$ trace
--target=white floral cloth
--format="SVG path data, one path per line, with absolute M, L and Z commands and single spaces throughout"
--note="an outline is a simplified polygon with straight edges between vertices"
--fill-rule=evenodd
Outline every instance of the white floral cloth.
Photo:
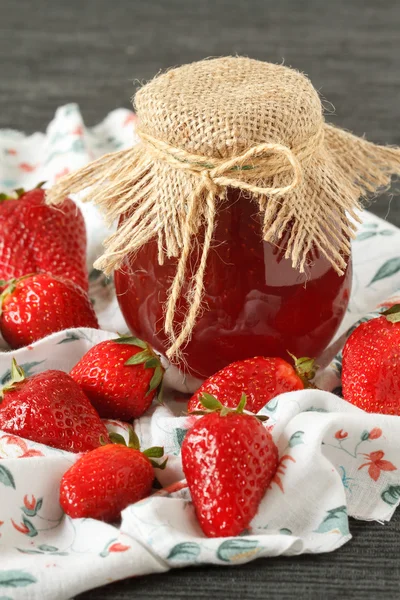
M 353 248 L 354 268 L 353 292 L 347 314 L 334 343 L 318 361 L 326 368 L 319 377 L 319 385 L 327 391 L 309 390 L 285 394 L 273 399 L 262 411 L 270 417 L 266 424 L 278 445 L 280 456 L 279 468 L 248 531 L 236 538 L 206 539 L 196 520 L 182 471 L 180 449 L 185 433 L 197 417 L 183 415 L 186 405 L 180 398 L 180 392 L 196 389 L 197 381 L 182 378 L 175 369 L 167 369 L 168 398 L 164 406 L 155 404 L 147 414 L 134 423 L 143 447 L 162 444 L 169 457 L 167 469 L 157 473 L 164 490 L 124 510 L 121 524 L 111 525 L 89 519 L 73 520 L 63 515 L 58 500 L 59 480 L 77 456 L 0 432 L 0 596 L 2 600 L 65 600 L 85 590 L 123 578 L 149 573 L 160 573 L 171 568 L 203 563 L 222 565 L 238 564 L 260 557 L 328 552 L 337 549 L 351 538 L 347 516 L 383 522 L 390 519 L 400 500 L 400 417 L 367 414 L 340 399 L 341 348 L 348 334 L 357 322 L 375 315 L 379 307 L 400 300 L 400 230 L 366 212 Z M 18 187 L 31 187 L 43 180 L 50 182 L 106 152 L 129 146 L 132 142 L 135 117 L 129 110 L 114 110 L 99 126 L 86 129 L 77 105 L 60 107 L 45 133 L 29 136 L 13 131 L 0 131 L 0 188 L 6 192 Z M 103 330 L 78 329 L 57 333 L 27 348 L 12 352 L 0 351 L 0 383 L 7 381 L 12 355 L 29 375 L 52 367 L 68 371 L 91 346 L 127 329 L 116 301 L 113 284 L 96 271 L 91 270 L 90 292 Z M 89 236 L 88 266 L 101 251 L 101 243 L 107 231 L 97 211 L 89 205 L 83 205 Z M 126 424 L 108 420 L 108 428 L 126 435 Z

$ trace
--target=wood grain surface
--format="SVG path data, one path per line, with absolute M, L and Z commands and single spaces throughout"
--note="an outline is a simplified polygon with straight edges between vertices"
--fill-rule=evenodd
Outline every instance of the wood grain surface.
M 396 0 L 157 0 L 0 0 L 0 127 L 21 129 L 30 132 L 44 129 L 60 104 L 77 101 L 87 124 L 94 124 L 115 107 L 127 106 L 136 87 L 162 69 L 210 56 L 240 54 L 293 66 L 307 73 L 326 100 L 327 119 L 379 143 L 400 144 L 400 3 Z M 233 568 L 199 567 L 125 581 L 79 595 L 79 600 L 178 599 L 290 599 L 400 599 L 400 517 L 396 516 L 389 525 L 352 521 L 351 530 L 355 539 L 333 554 L 262 560 Z M 372 211 L 400 226 L 400 204 L 394 184 L 391 194 L 384 195 L 371 206 Z

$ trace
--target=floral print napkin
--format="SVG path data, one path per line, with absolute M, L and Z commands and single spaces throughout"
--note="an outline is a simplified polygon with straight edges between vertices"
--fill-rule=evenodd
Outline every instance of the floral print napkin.
M 46 447 L 0 431 L 0 599 L 66 600 L 83 591 L 123 578 L 201 563 L 232 565 L 262 557 L 333 551 L 351 539 L 348 516 L 382 522 L 389 520 L 400 500 L 400 418 L 368 414 L 340 399 L 341 347 L 356 323 L 376 315 L 379 309 L 400 300 L 400 230 L 366 212 L 353 247 L 354 271 L 353 290 L 347 314 L 333 344 L 318 361 L 326 367 L 317 379 L 321 390 L 305 390 L 275 397 L 262 411 L 270 417 L 267 424 L 280 450 L 279 468 L 248 531 L 235 538 L 209 539 L 204 536 L 196 520 L 181 466 L 180 450 L 186 431 L 197 417 L 186 415 L 182 392 L 195 390 L 198 382 L 183 378 L 173 367 L 166 370 L 167 398 L 164 405 L 155 404 L 134 426 L 143 446 L 163 445 L 169 458 L 167 469 L 157 474 L 164 489 L 123 511 L 121 523 L 111 525 L 89 519 L 73 520 L 63 515 L 58 502 L 58 486 L 63 473 L 77 459 L 77 455 Z M 3 191 L 32 186 L 45 179 L 49 185 L 58 178 L 106 152 L 129 146 L 134 139 L 134 113 L 119 108 L 94 128 L 86 128 L 77 105 L 60 107 L 45 134 L 26 135 L 14 131 L 0 130 L 0 187 Z M 116 300 L 113 283 L 91 268 L 90 291 L 103 330 L 77 329 L 57 333 L 24 349 L 8 352 L 3 342 L 0 354 L 0 384 L 8 380 L 11 360 L 13 355 L 29 374 L 55 368 L 68 371 L 92 345 L 127 330 Z M 95 208 L 83 205 L 89 236 L 88 267 L 99 254 L 107 230 Z M 106 421 L 108 428 L 127 436 L 127 425 L 119 421 Z

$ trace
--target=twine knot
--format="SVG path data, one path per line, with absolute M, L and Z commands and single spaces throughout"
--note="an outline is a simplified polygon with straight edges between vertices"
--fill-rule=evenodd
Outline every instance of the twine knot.
M 228 187 L 232 187 L 258 195 L 273 196 L 283 195 L 291 191 L 301 184 L 303 179 L 302 163 L 315 154 L 318 147 L 322 144 L 324 132 L 323 126 L 316 133 L 316 134 L 307 140 L 307 144 L 294 148 L 279 143 L 267 142 L 254 145 L 242 153 L 226 159 L 209 158 L 189 152 L 182 148 L 178 148 L 154 137 L 144 131 L 138 130 L 137 134 L 153 155 L 155 159 L 162 160 L 177 169 L 189 171 L 196 175 L 200 175 L 204 187 L 215 192 Z M 259 175 L 260 179 L 272 178 L 277 175 L 292 171 L 292 181 L 286 186 L 259 186 L 233 175 L 239 172 L 254 171 L 254 176 Z
M 224 190 L 231 187 L 262 196 L 278 196 L 286 194 L 301 184 L 303 177 L 302 163 L 313 155 L 323 139 L 322 126 L 311 139 L 307 140 L 307 144 L 294 150 L 283 144 L 266 142 L 258 144 L 235 156 L 225 159 L 211 158 L 191 153 L 182 148 L 175 147 L 139 129 L 137 133 L 148 151 L 155 160 L 160 160 L 176 169 L 188 171 L 199 178 L 198 185 L 186 200 L 187 207 L 186 220 L 182 229 L 183 234 L 182 249 L 176 272 L 167 303 L 164 327 L 165 332 L 170 338 L 171 344 L 166 354 L 169 359 L 178 355 L 182 345 L 190 339 L 201 305 L 204 289 L 204 276 L 208 254 L 211 246 L 215 223 L 216 208 L 215 203 L 217 198 L 221 196 Z M 200 262 L 187 294 L 188 312 L 179 334 L 175 335 L 174 320 L 177 304 L 185 283 L 186 267 L 191 248 L 191 237 L 196 231 L 198 202 L 202 202 L 205 225 L 205 233 Z M 239 176 L 243 173 L 250 174 L 256 179 L 273 180 L 276 175 L 292 172 L 291 182 L 286 185 L 259 186 Z M 163 253 L 159 237 L 159 261 Z

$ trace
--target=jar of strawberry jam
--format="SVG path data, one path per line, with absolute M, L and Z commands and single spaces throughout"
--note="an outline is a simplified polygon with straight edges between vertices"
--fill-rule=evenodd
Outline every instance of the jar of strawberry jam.
M 303 274 L 292 267 L 290 259 L 283 257 L 290 227 L 278 246 L 264 241 L 260 234 L 260 221 L 253 203 L 235 190 L 230 189 L 223 209 L 219 211 L 213 246 L 209 254 L 204 280 L 204 308 L 193 330 L 191 338 L 184 351 L 186 367 L 190 374 L 200 378 L 205 378 L 234 361 L 259 355 L 278 356 L 290 361 L 288 351 L 296 356 L 318 356 L 334 336 L 346 310 L 350 295 L 352 270 L 349 258 L 344 275 L 338 275 L 328 260 L 314 247 L 309 253 L 309 265 Z M 136 255 L 128 258 L 122 269 L 115 272 L 115 283 L 119 303 L 129 328 L 139 337 L 146 340 L 157 350 L 164 354 L 168 347 L 168 340 L 163 329 L 164 308 L 172 280 L 176 271 L 176 259 L 168 260 L 161 267 L 157 260 L 157 245 L 153 240 L 141 248 Z M 184 298 L 188 289 L 184 288 L 175 317 L 178 328 L 188 310 Z M 199 252 L 193 251 L 189 260 L 191 272 L 196 271 Z
M 131 331 L 147 341 L 185 371 L 204 378 L 233 361 L 257 355 L 282 356 L 318 356 L 334 336 L 346 310 L 351 288 L 351 239 L 355 233 L 360 197 L 389 185 L 391 174 L 400 172 L 399 150 L 379 146 L 325 123 L 320 96 L 305 75 L 286 67 L 240 57 L 227 57 L 188 64 L 155 77 L 135 94 L 137 145 L 102 157 L 58 182 L 48 194 L 49 202 L 61 202 L 67 194 L 86 189 L 86 198 L 99 206 L 110 223 L 118 219 L 119 227 L 105 242 L 105 253 L 94 265 L 109 275 L 115 270 L 115 283 L 120 306 Z

